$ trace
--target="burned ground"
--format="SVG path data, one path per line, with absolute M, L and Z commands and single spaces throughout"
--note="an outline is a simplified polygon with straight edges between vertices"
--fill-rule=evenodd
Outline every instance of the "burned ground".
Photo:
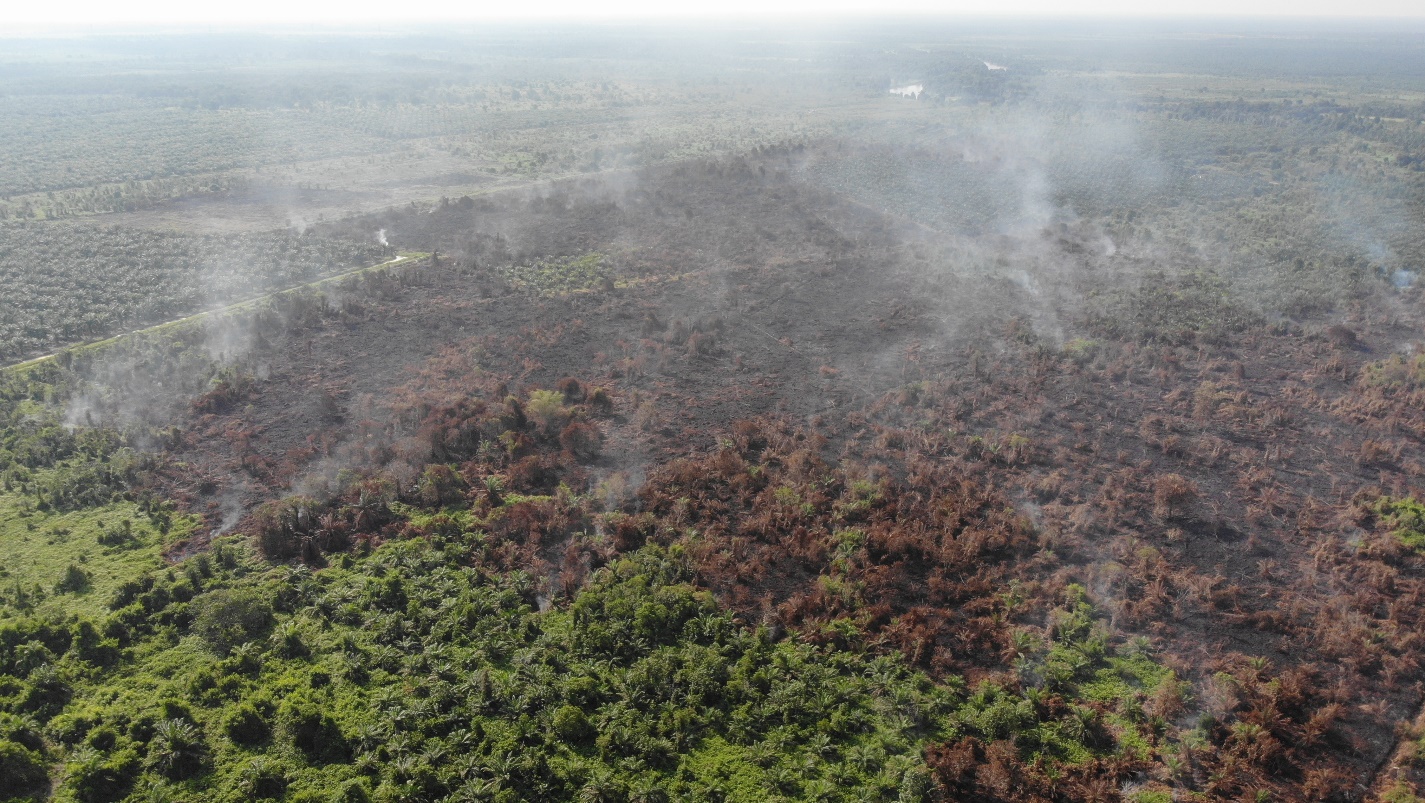
M 1425 503 L 1425 365 L 1420 276 L 1425 230 L 1421 41 L 1412 28 L 1198 21 L 1138 27 L 1098 21 L 1046 26 L 893 24 L 811 30 L 490 30 L 390 36 L 15 40 L 0 211 L 10 290 L 0 302 L 0 351 L 25 362 L 0 371 L 0 787 L 30 801 L 377 800 L 1006 801 L 1417 800 L 1425 764 Z
M 341 534 L 299 553 L 316 562 L 330 545 L 412 535 L 352 513 L 351 475 L 385 479 L 398 497 L 439 504 L 460 498 L 485 511 L 499 492 L 546 495 L 490 520 L 496 565 L 531 571 L 551 598 L 573 593 L 589 570 L 648 542 L 685 544 L 705 585 L 749 621 L 898 652 L 933 673 L 1016 683 L 1024 633 L 1051 633 L 1048 612 L 1078 583 L 1108 617 L 1117 643 L 1144 636 L 1192 688 L 1152 709 L 1153 756 L 1074 772 L 1061 788 L 1040 764 L 1021 766 L 973 737 L 931 755 L 945 788 L 990 799 L 1088 798 L 1102 781 L 1170 784 L 1225 799 L 1264 789 L 1288 799 L 1358 797 L 1397 747 L 1398 728 L 1420 708 L 1425 562 L 1382 524 L 1377 500 L 1418 495 L 1422 420 L 1415 363 L 1391 355 L 1417 332 L 1416 291 L 1381 287 L 1327 315 L 1274 320 L 1247 308 L 1180 305 L 1201 295 L 1201 277 L 1168 274 L 1117 293 L 1094 295 L 1115 266 L 1083 245 L 1085 223 L 992 243 L 1036 255 L 1057 270 L 1033 287 L 991 271 L 927 271 L 927 256 L 967 246 L 763 169 L 780 156 L 651 170 L 612 184 L 587 181 L 343 224 L 384 228 L 399 246 L 437 252 L 424 264 L 361 278 L 339 292 L 297 298 L 257 323 L 265 338 L 232 369 L 249 379 L 199 397 L 172 438 L 155 487 L 230 527 L 262 529 L 261 504 L 297 494 L 331 508 Z M 513 286 L 506 266 L 599 253 L 609 269 L 584 288 Z M 559 387 L 568 408 L 553 430 L 524 414 L 532 392 Z M 451 466 L 448 487 L 432 492 L 431 466 Z M 998 791 L 1004 776 L 1020 779 L 1021 792 Z

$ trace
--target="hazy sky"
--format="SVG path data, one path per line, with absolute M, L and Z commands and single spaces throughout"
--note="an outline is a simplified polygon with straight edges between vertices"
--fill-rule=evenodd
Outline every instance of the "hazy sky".
M 1418 0 L 1149 0 L 924 0 L 704 0 L 652 2 L 645 0 L 502 2 L 483 0 L 430 0 L 413 4 L 384 0 L 237 0 L 233 3 L 196 0 L 75 0 L 54 3 L 19 0 L 0 9 L 0 27 L 12 28 L 45 25 L 288 23 L 370 23 L 374 22 L 532 18 L 608 18 L 726 16 L 758 16 L 860 14 L 885 12 L 1057 16 L 1069 15 L 1312 16 L 1354 16 L 1425 17 L 1425 2 Z

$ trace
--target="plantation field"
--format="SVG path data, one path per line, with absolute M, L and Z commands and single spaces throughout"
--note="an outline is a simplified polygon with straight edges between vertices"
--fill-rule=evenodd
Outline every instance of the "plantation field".
M 1418 26 L 1192 21 L 978 22 L 785 29 L 754 26 L 457 29 L 278 36 L 261 33 L 14 39 L 0 60 L 0 361 L 0 390 L 0 797 L 31 803 L 264 801 L 985 801 L 1417 801 L 1425 783 L 1425 479 L 1425 43 Z
M 206 308 L 218 307 L 387 260 L 392 251 L 369 238 L 344 240 L 302 238 L 291 232 L 199 237 L 112 227 L 69 226 L 58 228 L 35 224 L 0 226 L 0 290 L 0 359 L 7 363 L 81 342 L 98 340 L 133 328 L 154 324 Z

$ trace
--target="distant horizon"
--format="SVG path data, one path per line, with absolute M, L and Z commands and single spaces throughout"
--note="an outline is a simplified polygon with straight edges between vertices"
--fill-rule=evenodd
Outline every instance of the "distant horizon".
M 809 23 L 819 25 L 864 19 L 1027 22 L 1065 20 L 1223 22 L 1298 22 L 1321 21 L 1388 22 L 1425 21 L 1425 4 L 1395 0 L 1369 0 L 1348 4 L 1333 0 L 1280 1 L 1276 0 L 1173 2 L 1148 8 L 1126 0 L 1093 0 L 1071 4 L 1057 4 L 1036 0 L 931 2 L 914 0 L 873 4 L 864 0 L 831 0 L 819 3 L 802 0 L 731 0 L 719 3 L 694 3 L 673 7 L 644 0 L 618 0 L 596 6 L 559 0 L 536 6 L 486 3 L 468 4 L 439 3 L 395 12 L 388 3 L 360 2 L 339 4 L 322 0 L 283 3 L 272 0 L 204 7 L 167 0 L 144 0 L 119 6 L 94 0 L 80 0 L 72 3 L 15 7 L 0 15 L 0 32 L 46 34 L 108 30 L 119 32 L 162 31 L 265 30 L 295 26 L 325 30 L 379 27 L 411 28 L 436 25 L 507 24 Z
M 1342 15 L 1106 14 L 1017 14 L 882 12 L 848 12 L 807 18 L 794 15 L 597 17 L 533 17 L 362 19 L 341 21 L 293 20 L 202 21 L 194 20 L 157 20 L 71 22 L 22 22 L 0 19 L 0 39 L 105 36 L 256 34 L 281 35 L 327 34 L 396 34 L 442 32 L 461 34 L 479 28 L 610 28 L 649 26 L 682 29 L 691 26 L 709 26 L 718 31 L 744 26 L 800 26 L 807 32 L 876 21 L 890 27 L 899 24 L 932 23 L 1030 27 L 1063 23 L 1160 26 L 1179 25 L 1274 27 L 1345 25 L 1367 29 L 1377 26 L 1406 26 L 1405 30 L 1389 31 L 1403 34 L 1425 29 L 1425 15 Z

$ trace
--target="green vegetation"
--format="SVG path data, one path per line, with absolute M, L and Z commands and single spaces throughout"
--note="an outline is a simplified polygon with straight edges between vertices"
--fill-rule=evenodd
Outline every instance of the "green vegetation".
M 539 260 L 531 264 L 511 266 L 504 269 L 503 273 L 510 284 L 516 288 L 540 295 L 550 296 L 599 288 L 613 285 L 613 272 L 604 264 L 605 256 L 597 252 L 578 257 L 565 257 Z
M 163 507 L 144 509 L 134 502 L 122 501 L 98 507 L 64 512 L 36 510 L 32 498 L 12 493 L 0 495 L 0 597 L 7 604 L 0 608 L 0 618 L 7 611 L 27 611 L 48 608 L 94 617 L 103 611 L 121 586 L 161 566 L 163 546 L 185 536 L 193 525 L 189 517 L 174 517 Z
M 1381 796 L 1382 803 L 1421 803 L 1422 798 L 1415 794 L 1411 785 L 1404 781 L 1399 781 Z
M 218 546 L 217 558 L 149 576 L 131 602 L 120 599 L 100 631 L 134 657 L 116 671 L 100 673 L 92 649 L 31 619 L 8 625 L 0 671 L 12 675 L 5 708 L 44 721 L 54 747 L 67 756 L 58 800 L 114 800 L 157 787 L 175 799 L 240 800 L 262 797 L 356 794 L 378 800 L 434 799 L 479 793 L 495 799 L 586 799 L 591 790 L 682 799 L 897 799 L 925 740 L 944 736 L 951 696 L 895 661 L 821 649 L 740 628 L 689 584 L 677 555 L 648 549 L 603 569 L 566 607 L 542 614 L 531 610 L 528 580 L 517 574 L 502 577 L 461 565 L 483 537 L 464 533 L 434 544 L 423 540 L 385 545 L 370 555 L 315 574 L 237 559 L 233 545 Z M 14 650 L 13 633 L 56 640 L 45 664 Z
M 1373 512 L 1400 542 L 1411 549 L 1425 550 L 1425 505 L 1412 497 L 1398 498 L 1383 496 L 1372 505 Z
M 122 587 L 162 565 L 162 550 L 188 536 L 198 522 L 194 517 L 178 513 L 171 504 L 132 494 L 131 487 L 149 461 L 128 444 L 126 435 L 113 430 L 67 427 L 57 407 L 36 400 L 62 401 L 68 387 L 56 365 L 0 376 L 0 545 L 0 619 L 13 615 L 98 616 Z
M 539 606 L 531 576 L 502 567 L 496 529 L 509 533 L 511 518 L 583 503 L 562 486 L 554 496 L 506 492 L 493 480 L 477 505 L 459 501 L 461 480 L 443 465 L 430 465 L 403 504 L 362 491 L 355 516 L 407 537 L 344 552 L 324 534 L 340 526 L 312 500 L 291 496 L 256 513 L 263 551 L 297 550 L 326 568 L 272 565 L 231 537 L 173 567 L 163 565 L 161 550 L 196 524 L 163 505 L 129 499 L 126 449 L 116 432 L 62 427 L 32 396 L 63 400 L 68 372 L 48 364 L 6 378 L 9 408 L 33 421 L 10 428 L 1 539 L 14 592 L 0 599 L 0 713 L 15 725 L 0 744 L 18 799 L 43 799 L 37 779 L 59 766 L 56 801 L 313 799 L 430 800 L 474 798 L 572 800 L 598 796 L 653 800 L 923 800 L 935 784 L 924 754 L 931 745 L 1010 741 L 1024 761 L 1065 771 L 1108 757 L 1145 760 L 1158 749 L 1158 729 L 1142 702 L 1176 679 L 1142 650 L 1115 650 L 1081 588 L 1071 588 L 1042 645 L 1023 639 L 1017 683 L 981 683 L 970 693 L 954 675 L 933 680 L 898 657 L 866 650 L 849 619 L 830 643 L 742 625 L 697 586 L 683 546 L 647 546 L 598 567 L 570 598 Z M 490 422 L 554 443 L 585 414 L 583 386 L 571 380 L 492 408 Z M 856 481 L 838 511 L 855 519 L 881 500 L 883 488 Z M 79 477 L 112 472 L 109 502 L 65 491 Z M 782 486 L 778 504 L 815 511 L 793 486 Z M 840 538 L 852 553 L 864 546 L 864 535 L 848 529 Z
M 1122 752 L 1140 759 L 1148 759 L 1154 747 L 1143 736 L 1142 725 L 1147 723 L 1149 733 L 1164 732 L 1169 725 L 1163 710 L 1148 714 L 1149 700 L 1159 704 L 1165 698 L 1175 700 L 1174 705 L 1182 705 L 1186 686 L 1173 672 L 1153 659 L 1146 643 L 1130 645 L 1129 649 L 1116 651 L 1106 648 L 1108 634 L 1102 623 L 1093 620 L 1093 611 L 1081 586 L 1069 589 L 1069 609 L 1057 611 L 1053 625 L 1058 637 L 1045 662 L 1046 683 L 1070 699 L 1080 698 L 1090 705 L 1097 704 L 1107 711 L 1104 720 Z
M 1371 363 L 1364 367 L 1361 374 L 1361 380 L 1365 385 L 1386 390 L 1413 392 L 1425 388 L 1425 354 L 1410 356 L 1395 354 L 1383 360 Z
M 1121 659 L 1105 646 L 1082 595 L 1060 618 L 1042 689 L 1072 696 L 1080 683 L 1087 696 L 1063 722 L 1041 719 L 1032 689 L 1025 697 L 988 684 L 965 696 L 954 681 L 937 685 L 897 660 L 802 643 L 739 626 L 693 585 L 677 549 L 646 548 L 600 569 L 569 603 L 540 614 L 532 608 L 530 580 L 521 573 L 499 575 L 469 563 L 489 546 L 481 533 L 453 529 L 448 535 L 391 543 L 322 571 L 267 566 L 228 541 L 174 569 L 154 571 L 113 595 L 105 617 L 24 616 L 0 627 L 0 707 L 42 723 L 43 741 L 30 748 L 6 744 L 21 775 L 44 753 L 65 757 L 58 801 L 116 800 L 157 790 L 172 800 L 327 799 L 334 794 L 395 801 L 482 795 L 491 799 L 584 800 L 594 793 L 668 800 L 915 800 L 929 781 L 920 754 L 927 742 L 971 735 L 989 739 L 1012 737 L 1030 754 L 1074 763 L 1136 747 L 1086 706 L 1109 706 L 1126 717 L 1148 681 L 1166 682 L 1172 675 L 1141 658 Z

